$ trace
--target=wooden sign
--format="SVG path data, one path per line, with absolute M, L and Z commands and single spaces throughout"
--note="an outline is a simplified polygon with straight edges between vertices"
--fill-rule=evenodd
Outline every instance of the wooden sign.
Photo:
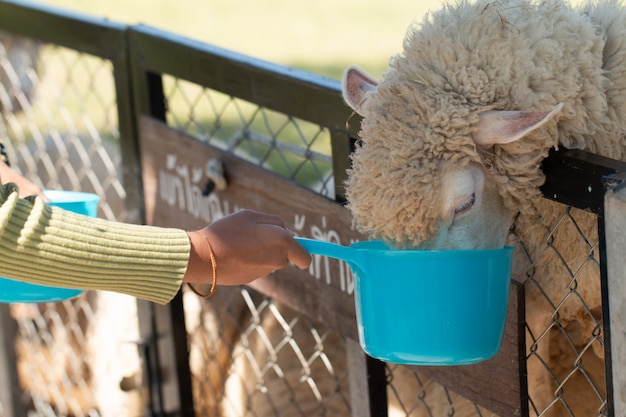
M 198 141 L 168 127 L 156 120 L 145 117 L 141 120 L 142 169 L 147 220 L 149 224 L 190 230 L 198 228 L 238 210 L 246 208 L 279 215 L 288 228 L 299 235 L 346 245 L 364 238 L 350 228 L 351 215 L 345 207 L 294 184 L 285 179 L 213 147 Z M 255 282 L 251 286 L 299 311 L 333 326 L 345 336 L 357 338 L 353 294 L 354 277 L 349 267 L 343 262 L 313 254 L 313 262 L 307 272 L 291 266 Z M 219 157 L 224 164 L 228 185 L 225 191 L 219 191 L 203 196 L 201 191 L 207 181 L 205 165 L 213 157 Z
M 232 155 L 176 131 L 153 119 L 142 117 L 140 125 L 142 168 L 147 218 L 149 224 L 188 229 L 199 228 L 239 209 L 246 208 L 276 214 L 282 217 L 288 227 L 299 235 L 346 245 L 365 238 L 351 229 L 351 214 L 344 207 Z M 524 363 L 523 295 L 523 286 L 512 284 L 503 348 L 495 358 L 477 365 L 454 367 L 415 367 L 419 372 L 427 375 L 461 395 L 501 415 L 520 415 L 525 372 L 520 368 Z M 252 287 L 290 307 L 328 325 L 346 337 L 358 340 L 353 296 L 354 277 L 346 263 L 313 254 L 313 263 L 307 272 L 294 267 L 288 267 L 253 283 Z M 203 196 L 201 191 L 206 182 L 205 167 L 208 160 L 218 156 L 224 163 L 228 184 L 226 190 Z

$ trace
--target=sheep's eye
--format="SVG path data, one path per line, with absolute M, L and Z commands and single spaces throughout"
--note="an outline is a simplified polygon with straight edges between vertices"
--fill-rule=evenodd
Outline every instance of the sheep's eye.
M 463 200 L 461 204 L 455 206 L 454 211 L 454 216 L 456 217 L 461 215 L 469 211 L 473 206 L 475 202 L 475 193 L 472 193 L 469 197 Z

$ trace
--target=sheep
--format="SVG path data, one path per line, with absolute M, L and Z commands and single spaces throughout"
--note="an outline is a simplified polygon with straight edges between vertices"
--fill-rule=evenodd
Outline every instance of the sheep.
M 626 156 L 626 11 L 617 0 L 575 8 L 559 0 L 544 2 L 524 0 L 462 0 L 426 17 L 422 23 L 409 27 L 401 53 L 392 57 L 380 81 L 355 66 L 346 69 L 341 86 L 345 102 L 362 117 L 359 145 L 352 156 L 352 165 L 346 183 L 346 195 L 356 229 L 374 238 L 383 239 L 398 248 L 446 249 L 500 248 L 510 238 L 511 224 L 519 241 L 514 267 L 517 277 L 531 276 L 526 284 L 527 304 L 529 388 L 531 411 L 542 416 L 590 415 L 605 406 L 592 392 L 591 381 L 599 391 L 604 390 L 603 348 L 600 342 L 601 303 L 599 273 L 587 260 L 597 236 L 596 217 L 587 212 L 572 209 L 569 214 L 592 243 L 582 247 L 572 244 L 571 233 L 578 233 L 575 226 L 550 233 L 564 207 L 542 199 L 539 188 L 544 181 L 541 164 L 551 148 L 563 147 L 584 150 L 622 161 Z M 573 266 L 560 264 L 554 251 L 544 249 L 550 239 L 565 245 L 560 251 Z M 563 367 L 564 355 L 585 367 L 574 371 Z M 573 267 L 576 279 L 567 271 Z

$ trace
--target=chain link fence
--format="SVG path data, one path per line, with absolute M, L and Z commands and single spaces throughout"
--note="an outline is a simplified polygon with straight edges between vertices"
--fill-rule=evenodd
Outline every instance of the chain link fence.
M 519 272 L 526 276 L 527 365 L 529 374 L 530 408 L 534 414 L 544 416 L 607 416 L 607 401 L 600 279 L 600 267 L 597 218 L 594 214 L 553 202 L 544 201 L 541 207 L 537 207 L 537 223 L 532 228 L 527 225 L 515 225 L 514 231 L 520 239 L 521 247 L 518 253 L 524 254 L 526 265 Z M 531 234 L 534 241 L 539 237 L 541 245 L 531 249 L 524 244 Z
M 347 416 L 352 412 L 345 340 L 332 329 L 248 288 L 221 288 L 208 302 L 184 291 L 183 300 L 195 414 L 201 416 Z M 93 192 L 101 196 L 100 217 L 124 222 L 126 193 L 121 178 L 120 136 L 113 67 L 110 61 L 77 51 L 4 33 L 0 35 L 0 131 L 14 168 L 43 187 Z M 607 403 L 597 221 L 596 215 L 547 200 L 537 207 L 537 217 L 517 221 L 512 230 L 518 248 L 515 268 L 526 289 L 526 361 L 528 372 L 530 414 L 543 417 L 572 416 L 580 417 L 607 416 Z M 119 386 L 141 387 L 141 360 L 137 353 L 138 336 L 134 301 L 125 296 L 89 292 L 69 302 L 37 305 L 12 304 L 11 314 L 18 324 L 17 355 L 23 400 L 29 416 L 131 416 L 144 414 L 146 399 L 140 390 L 122 391 Z M 323 126 L 172 76 L 162 76 L 166 107 L 166 124 L 331 199 L 336 198 L 331 133 Z M 393 417 L 492 416 L 496 415 L 422 375 L 413 367 L 386 365 L 388 414 Z
M 116 101 L 112 65 L 104 59 L 65 48 L 3 33 L 0 38 L 0 136 L 5 144 L 12 168 L 45 189 L 60 189 L 90 192 L 100 196 L 99 217 L 123 221 L 125 217 L 124 201 L 126 194 L 120 179 L 121 165 Z M 36 304 L 12 304 L 10 312 L 17 324 L 16 354 L 25 411 L 28 416 L 93 416 L 140 415 L 143 406 L 139 400 L 119 390 L 120 380 L 128 373 L 138 372 L 139 362 L 136 346 L 138 336 L 134 299 L 114 294 L 87 292 L 77 298 L 59 303 Z
M 168 106 L 167 123 L 174 128 L 185 132 L 205 142 L 234 154 L 241 158 L 299 184 L 328 198 L 335 198 L 332 170 L 331 143 L 328 129 L 289 115 L 277 112 L 234 97 L 169 76 L 164 76 L 164 85 Z

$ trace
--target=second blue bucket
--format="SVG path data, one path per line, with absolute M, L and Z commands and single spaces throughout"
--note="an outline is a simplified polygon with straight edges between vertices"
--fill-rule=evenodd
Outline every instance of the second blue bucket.
M 33 303 L 56 302 L 75 297 L 84 291 L 77 289 L 60 288 L 41 285 L 37 285 L 15 280 L 4 278 L 0 278 L 0 302 L 9 303 Z M 82 192 L 54 190 L 45 190 L 44 193 L 50 201 L 47 205 L 57 206 L 66 210 L 96 218 L 100 198 L 94 194 Z

